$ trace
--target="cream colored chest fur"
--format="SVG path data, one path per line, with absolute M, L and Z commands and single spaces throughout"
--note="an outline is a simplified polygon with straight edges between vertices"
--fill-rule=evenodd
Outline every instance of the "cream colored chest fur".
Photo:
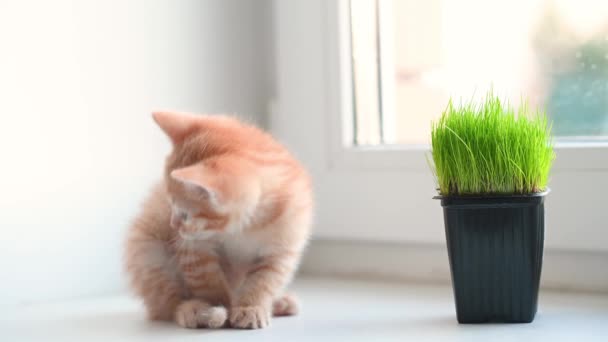
M 210 278 L 224 277 L 228 290 L 233 291 L 239 288 L 242 284 L 249 271 L 258 263 L 262 260 L 262 257 L 268 249 L 255 234 L 240 234 L 218 233 L 203 240 L 183 240 L 179 242 L 178 255 L 178 268 L 181 264 L 181 270 L 187 286 L 191 288 L 196 287 L 197 282 L 192 280 L 198 277 L 188 277 L 189 274 L 197 275 L 203 272 L 207 272 Z M 192 269 L 184 270 L 183 266 L 189 262 L 192 266 L 191 260 L 200 260 L 199 265 L 200 270 Z M 203 261 L 210 258 L 216 261 L 211 264 Z M 219 279 L 209 279 L 211 283 Z

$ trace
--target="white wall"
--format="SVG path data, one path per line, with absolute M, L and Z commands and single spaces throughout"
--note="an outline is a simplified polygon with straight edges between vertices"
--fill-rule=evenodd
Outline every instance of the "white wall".
M 0 5 L 0 270 L 0 305 L 78 296 L 120 290 L 124 285 L 120 261 L 125 230 L 149 184 L 160 176 L 162 161 L 170 146 L 150 119 L 149 112 L 157 108 L 212 112 L 235 112 L 262 122 L 267 101 L 272 89 L 269 68 L 273 62 L 265 52 L 270 50 L 268 2 L 262 1 L 215 0 L 211 1 L 143 0 L 118 0 L 92 1 L 72 0 L 37 1 L 1 0 Z

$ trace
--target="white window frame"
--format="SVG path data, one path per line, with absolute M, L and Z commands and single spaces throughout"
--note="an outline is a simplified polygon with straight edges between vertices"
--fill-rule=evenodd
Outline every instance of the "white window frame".
M 444 243 L 443 219 L 440 204 L 430 198 L 435 195 L 434 182 L 425 155 L 429 155 L 429 146 L 399 146 L 353 147 L 351 63 L 350 55 L 349 22 L 346 0 L 329 1 L 311 0 L 307 1 L 274 1 L 277 80 L 277 102 L 270 119 L 271 130 L 310 168 L 315 180 L 318 203 L 317 226 L 315 232 L 316 238 L 424 243 Z M 608 143 L 597 142 L 592 144 L 574 143 L 556 143 L 556 158 L 550 185 L 552 192 L 547 198 L 547 248 L 592 251 L 608 251 L 608 211 L 604 207 L 603 189 L 608 189 Z

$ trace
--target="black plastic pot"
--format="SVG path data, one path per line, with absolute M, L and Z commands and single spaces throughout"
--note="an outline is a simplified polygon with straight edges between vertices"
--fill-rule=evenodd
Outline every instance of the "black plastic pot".
M 441 200 L 444 213 L 445 228 L 458 323 L 504 322 L 509 323 L 527 323 L 532 322 L 537 311 L 538 295 L 543 256 L 544 238 L 544 199 L 547 192 L 528 195 L 474 197 L 434 197 Z

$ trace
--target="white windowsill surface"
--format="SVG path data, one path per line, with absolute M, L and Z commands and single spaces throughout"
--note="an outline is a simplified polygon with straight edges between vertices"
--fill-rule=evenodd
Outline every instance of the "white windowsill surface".
M 14 310 L 3 310 L 0 320 L 0 341 L 130 341 L 233 341 L 378 341 L 393 340 L 406 341 L 574 341 L 608 341 L 608 295 L 541 291 L 540 308 L 535 321 L 531 324 L 460 325 L 456 323 L 451 288 L 447 286 L 379 282 L 323 278 L 303 278 L 296 281 L 293 287 L 303 304 L 300 316 L 275 319 L 270 329 L 253 331 L 235 330 L 187 330 L 168 323 L 146 322 L 141 305 L 129 296 L 111 296 L 52 303 L 20 306 Z

